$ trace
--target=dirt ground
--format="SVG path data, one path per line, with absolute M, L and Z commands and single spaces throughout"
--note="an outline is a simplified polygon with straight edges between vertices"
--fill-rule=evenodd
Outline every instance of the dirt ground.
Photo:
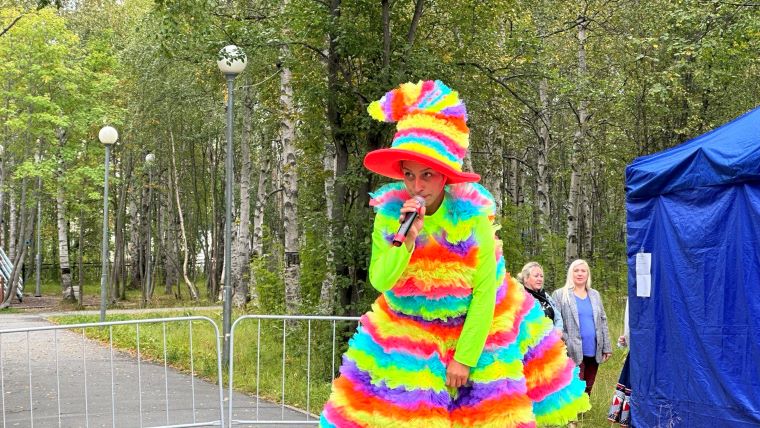
M 63 300 L 61 296 L 45 295 L 36 298 L 33 294 L 25 294 L 22 302 L 19 302 L 15 296 L 12 298 L 10 308 L 30 313 L 47 312 L 60 312 L 76 310 L 99 309 L 100 305 L 99 297 L 85 295 L 82 308 L 76 304 Z M 120 302 L 117 308 L 129 309 L 138 307 L 137 303 L 127 302 Z
M 75 308 L 74 304 L 66 302 L 59 296 L 47 296 L 45 295 L 38 297 L 26 294 L 24 297 L 23 302 L 19 302 L 15 295 L 11 300 L 10 308 L 21 310 L 25 312 L 42 312 L 66 310 Z M 85 300 L 85 307 L 98 304 L 93 300 L 92 302 Z

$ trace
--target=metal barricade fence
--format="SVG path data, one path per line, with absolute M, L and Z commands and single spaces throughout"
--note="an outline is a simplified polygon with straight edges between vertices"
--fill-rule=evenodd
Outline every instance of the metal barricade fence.
M 212 319 L 201 316 L 133 320 L 23 328 L 0 330 L 0 389 L 3 426 L 113 426 L 168 427 L 225 426 L 223 386 L 219 329 Z M 209 324 L 214 337 L 206 339 L 216 343 L 216 385 L 196 380 L 193 338 L 193 323 Z M 167 352 L 187 352 L 190 368 L 190 378 L 168 368 Z M 167 345 L 167 328 L 182 328 L 186 322 L 189 348 L 181 351 Z M 131 336 L 130 326 L 134 327 L 135 354 L 114 351 L 114 330 L 120 337 Z M 158 328 L 162 328 L 162 343 L 140 343 L 140 329 Z M 86 337 L 86 330 L 100 329 L 101 339 L 106 346 L 101 346 Z M 150 347 L 164 353 L 149 360 L 140 351 Z M 202 328 L 196 334 L 209 333 Z
M 342 354 L 342 350 L 335 348 L 338 344 L 336 332 L 338 322 L 342 327 L 355 327 L 360 317 L 254 315 L 248 315 L 237 318 L 231 327 L 230 336 L 229 385 L 228 422 L 230 427 L 237 425 L 318 425 L 318 417 L 312 413 L 312 391 L 316 388 L 321 398 L 325 398 L 336 373 L 336 358 Z M 234 390 L 236 374 L 241 381 L 249 385 L 255 379 L 255 403 L 234 407 L 232 391 Z M 279 388 L 279 405 L 261 404 L 262 383 L 266 386 L 267 398 L 274 398 L 273 391 Z M 236 413 L 250 405 L 255 406 L 254 419 L 240 419 Z M 249 337 L 255 334 L 255 353 L 242 338 Z M 255 321 L 255 331 L 244 331 L 249 321 Z M 262 322 L 271 325 L 267 333 L 262 339 Z M 317 347 L 319 358 L 313 362 L 312 349 Z M 312 381 L 316 370 L 319 381 L 313 388 Z M 300 411 L 289 405 L 288 400 L 306 411 Z M 246 373 L 236 373 L 234 368 L 242 366 Z M 329 363 L 322 357 L 330 351 Z M 303 391 L 298 387 L 304 380 L 306 385 Z M 287 363 L 297 367 L 289 372 Z M 289 348 L 288 335 L 293 336 Z M 353 333 L 351 328 L 345 335 Z M 279 353 L 275 347 L 281 345 Z M 279 370 L 279 380 L 275 374 Z M 290 395 L 286 400 L 286 390 Z M 319 323 L 314 329 L 313 323 Z M 253 374 L 249 373 L 254 366 Z

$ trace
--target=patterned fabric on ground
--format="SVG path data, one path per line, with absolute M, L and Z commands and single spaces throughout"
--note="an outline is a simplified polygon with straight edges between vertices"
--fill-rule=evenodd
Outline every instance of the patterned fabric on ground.
M 564 424 L 590 408 L 583 382 L 578 379 L 578 369 L 568 357 L 560 334 L 545 316 L 539 304 L 506 273 L 500 241 L 496 241 L 496 289 L 493 319 L 482 351 L 466 385 L 456 390 L 445 386 L 446 366 L 454 357 L 473 294 L 473 279 L 477 272 L 478 250 L 485 239 L 493 239 L 494 202 L 492 197 L 481 185 L 467 183 L 448 186 L 443 205 L 436 214 L 425 217 L 424 229 L 418 238 L 407 268 L 393 287 L 379 296 L 361 322 L 344 355 L 339 377 L 333 383 L 332 393 L 322 413 L 320 423 L 322 427 L 446 428 L 451 427 L 534 427 L 538 424 Z M 377 212 L 375 226 L 387 229 L 383 235 L 390 237 L 398 226 L 399 207 L 410 196 L 401 182 L 382 187 L 373 195 L 372 204 Z M 477 223 L 485 221 L 489 224 L 486 235 L 477 235 Z
M 631 397 L 630 378 L 629 353 L 626 357 L 619 380 L 616 386 L 607 418 L 611 422 L 616 423 L 625 428 L 631 426 L 630 421 L 630 403 Z

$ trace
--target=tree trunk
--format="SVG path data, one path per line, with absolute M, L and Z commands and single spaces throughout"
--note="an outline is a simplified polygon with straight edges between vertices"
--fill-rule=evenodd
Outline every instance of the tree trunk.
M 251 241 L 251 247 L 252 255 L 258 258 L 263 256 L 263 228 L 265 217 L 265 206 L 267 197 L 271 158 L 270 151 L 268 147 L 266 138 L 262 137 L 257 156 L 259 168 L 258 175 L 256 196 L 254 205 L 253 222 L 253 231 Z M 250 281 L 251 286 L 250 293 L 253 300 L 258 299 L 257 286 L 257 278 L 252 275 Z
M 210 231 L 209 254 L 206 261 L 207 267 L 207 296 L 211 299 L 216 299 L 220 288 L 218 271 L 218 255 L 217 251 L 219 238 L 220 237 L 218 224 L 219 208 L 219 192 L 217 191 L 218 153 L 219 140 L 215 139 L 210 146 L 208 153 L 208 159 L 211 172 L 211 177 L 210 181 L 211 185 L 211 222 L 209 226 Z
M 334 246 L 328 244 L 326 259 L 326 273 L 321 286 L 318 310 L 320 314 L 330 314 L 334 311 L 335 278 Z M 325 175 L 324 191 L 325 189 L 326 215 L 330 226 L 333 222 L 333 199 L 335 182 L 336 166 L 336 155 L 335 146 L 328 142 L 325 148 L 325 152 L 323 158 L 323 163 Z M 332 243 L 333 239 L 333 232 L 331 227 L 327 227 L 325 242 Z
M 519 173 L 519 167 L 517 159 L 513 157 L 510 161 L 510 165 L 508 185 L 509 192 L 508 192 L 511 197 L 512 202 L 515 206 L 519 205 L 520 198 L 519 179 L 518 181 Z
M 588 258 L 593 258 L 593 234 L 594 214 L 592 204 L 592 187 L 590 181 L 584 186 L 582 191 L 583 199 L 582 207 L 583 211 L 582 221 L 583 225 L 582 246 L 582 254 Z
M 208 219 L 209 215 L 206 202 L 210 193 L 208 189 L 209 182 L 213 185 L 215 178 L 213 175 L 211 177 L 201 176 L 199 181 L 199 174 L 192 174 L 193 188 L 193 192 L 195 201 L 196 217 L 196 229 L 200 236 L 201 253 L 203 254 L 203 270 L 206 274 L 207 279 L 206 284 L 206 288 L 207 294 L 210 281 L 212 278 L 210 266 L 210 250 L 211 244 L 209 235 L 213 236 L 210 231 L 211 227 Z M 207 151 L 214 150 L 214 144 L 213 139 L 209 139 L 207 143 L 200 150 L 202 154 L 201 161 L 201 171 L 208 171 L 209 164 L 207 162 Z M 197 172 L 196 160 L 196 156 L 191 156 L 192 170 Z M 195 153 L 194 147 L 191 152 Z
M 65 203 L 63 186 L 59 182 L 58 186 L 56 202 L 57 206 L 58 251 L 62 290 L 64 299 L 74 299 L 75 295 L 72 287 L 70 263 L 68 244 L 68 224 L 65 217 Z
M 173 293 L 172 288 L 178 284 L 178 250 L 177 246 L 178 236 L 176 225 L 176 219 L 173 198 L 173 186 L 171 178 L 168 182 L 168 190 L 165 200 L 166 205 L 161 213 L 163 230 L 161 234 L 161 240 L 162 244 L 159 253 L 164 255 L 163 260 L 165 294 L 169 295 Z
M 79 229 L 78 242 L 78 253 L 77 257 L 78 261 L 78 301 L 80 306 L 83 306 L 83 298 L 84 290 L 83 286 L 84 282 L 83 275 L 83 270 L 84 236 L 84 214 L 82 209 L 80 209 L 79 217 L 78 222 Z
M 210 293 L 209 297 L 221 302 L 221 294 L 223 282 L 222 280 L 224 267 L 223 258 L 224 260 L 224 233 L 225 211 L 221 209 L 217 209 L 216 213 L 215 230 L 216 239 L 212 240 L 212 249 L 213 271 L 212 273 L 215 279 L 216 288 L 209 291 Z M 222 188 L 218 194 L 223 195 Z M 218 204 L 218 208 L 223 205 Z
M 134 289 L 139 287 L 143 282 L 143 278 L 144 266 L 143 268 L 144 257 L 142 256 L 144 248 L 144 236 L 142 232 L 144 229 L 144 215 L 138 215 L 138 204 L 137 197 L 144 198 L 144 186 L 134 188 L 130 195 L 128 204 L 129 220 L 129 239 L 127 242 L 128 259 L 130 263 L 129 287 Z M 138 195 L 137 189 L 142 190 Z
M 578 127 L 574 135 L 572 150 L 570 158 L 571 176 L 567 207 L 567 224 L 565 260 L 567 264 L 578 258 L 578 216 L 580 199 L 581 173 L 582 169 L 580 163 L 582 159 L 580 151 L 585 145 L 588 102 L 582 99 L 577 110 Z M 586 29 L 588 22 L 584 17 L 580 17 L 578 28 L 578 63 L 579 81 L 584 82 L 587 74 L 585 43 L 586 39 Z
M 5 233 L 6 229 L 5 214 L 4 207 L 5 209 L 5 198 L 6 192 L 3 190 L 4 188 L 6 172 L 5 164 L 5 160 L 4 156 L 0 156 L 0 248 L 6 248 Z
M 34 215 L 28 211 L 36 211 L 27 206 L 27 179 L 23 178 L 21 182 L 21 197 L 20 204 L 17 211 L 19 220 L 17 236 L 18 240 L 15 242 L 16 252 L 16 256 L 20 258 L 20 262 L 15 262 L 15 259 L 11 259 L 14 263 L 14 269 L 17 264 L 21 270 L 17 273 L 20 275 L 22 274 L 24 263 L 29 246 L 24 243 L 31 242 L 31 239 L 27 240 L 27 235 L 25 234 L 26 226 L 26 217 L 27 213 L 32 216 L 31 221 L 33 221 Z M 20 277 L 23 283 L 26 279 L 20 276 L 19 275 L 14 282 L 18 282 L 19 277 Z M 8 294 L 13 296 L 14 292 Z M 14 280 L 11 282 L 13 285 Z
M 567 223 L 566 244 L 566 251 L 565 255 L 566 263 L 570 263 L 574 260 L 578 258 L 578 254 L 577 219 L 580 188 L 580 178 L 579 167 L 572 162 L 577 160 L 575 155 L 571 159 L 571 168 L 572 168 L 569 194 L 566 206 Z
M 62 290 L 64 299 L 75 299 L 75 295 L 72 286 L 69 252 L 68 229 L 68 223 L 66 219 L 64 191 L 63 182 L 64 166 L 62 153 L 62 149 L 66 140 L 66 133 L 62 129 L 57 132 L 58 139 L 57 162 L 58 160 L 57 179 L 57 195 L 56 199 L 57 213 L 58 245 L 59 262 L 61 279 Z
M 153 268 L 152 259 L 152 219 L 153 197 L 152 169 L 155 165 L 145 165 L 148 170 L 148 178 L 147 185 L 143 190 L 141 212 L 141 230 L 144 237 L 141 257 L 143 270 L 142 279 L 142 290 L 143 306 L 147 306 L 148 302 L 152 299 Z
M 473 168 L 471 156 L 471 152 L 468 150 L 464 158 L 463 159 L 463 163 L 462 167 L 464 171 L 469 172 L 473 172 Z
M 9 228 L 8 251 L 8 256 L 10 260 L 15 260 L 17 236 L 17 226 L 18 214 L 16 200 L 16 196 L 12 189 L 9 192 Z
M 126 163 L 119 165 L 122 169 L 121 176 L 122 180 L 117 197 L 114 240 L 115 244 L 114 249 L 114 261 L 111 272 L 111 298 L 112 302 L 126 298 L 124 273 L 126 270 L 126 244 L 125 239 L 126 217 L 126 206 L 129 184 L 132 172 L 133 164 L 133 157 L 130 153 L 127 157 Z
M 11 259 L 13 262 L 13 268 L 9 279 L 10 283 L 9 290 L 0 305 L 0 310 L 10 306 L 11 299 L 16 293 L 24 259 L 25 259 L 27 250 L 30 246 L 21 245 L 15 259 Z M 25 209 L 26 180 L 22 179 L 22 211 L 28 211 L 27 219 L 21 219 L 21 225 L 20 238 L 24 241 L 31 241 L 33 234 L 36 209 Z
M 297 213 L 297 195 L 298 189 L 295 138 L 296 133 L 295 112 L 291 82 L 292 76 L 289 67 L 282 67 L 280 75 L 280 102 L 282 118 L 280 125 L 280 134 L 283 158 L 283 219 L 285 263 L 285 297 L 286 309 L 288 313 L 295 313 L 301 306 L 300 286 L 300 266 Z M 287 60 L 290 55 L 288 48 L 284 46 L 281 50 L 281 60 Z
M 547 161 L 551 140 L 550 128 L 551 124 L 551 116 L 548 91 L 548 78 L 543 78 L 539 84 L 539 95 L 541 103 L 541 113 L 538 118 L 539 136 L 539 142 L 537 158 L 537 173 L 536 177 L 537 199 L 539 214 L 539 227 L 538 240 L 542 243 L 549 230 L 549 220 L 551 215 L 549 193 L 550 193 L 547 170 Z
M 503 163 L 503 145 L 501 139 L 497 137 L 495 127 L 489 126 L 486 136 L 486 140 L 489 148 L 490 163 L 487 167 L 484 176 L 484 185 L 491 193 L 494 198 L 496 206 L 496 212 L 499 216 L 502 211 L 503 198 L 501 182 L 504 174 Z
M 343 117 L 340 112 L 338 100 L 340 95 L 339 78 L 339 65 L 341 60 L 338 42 L 339 33 L 329 32 L 327 75 L 328 84 L 327 103 L 327 119 L 330 129 L 332 141 L 336 150 L 335 175 L 335 188 L 332 213 L 332 232 L 333 240 L 330 244 L 335 248 L 345 243 L 337 237 L 341 237 L 346 224 L 345 213 L 346 201 L 348 193 L 347 185 L 344 179 L 347 172 L 350 146 L 349 138 L 343 129 Z M 340 19 L 341 0 L 329 0 L 330 19 L 332 24 L 331 28 L 337 28 L 337 24 Z M 349 277 L 349 267 L 344 257 L 335 257 L 335 271 L 336 277 Z M 340 305 L 339 310 L 343 313 L 350 312 L 349 308 L 351 303 L 350 292 L 344 292 L 340 294 Z
M 187 271 L 189 252 L 185 230 L 184 221 L 181 205 L 178 184 L 178 171 L 176 165 L 176 154 L 173 133 L 170 129 L 170 136 L 172 152 L 172 166 L 174 182 L 174 187 L 176 202 L 177 213 L 179 218 L 184 256 L 183 267 L 182 272 L 185 283 L 189 290 L 192 299 L 197 302 L 199 298 L 197 290 L 194 284 L 190 280 L 188 276 Z
M 391 43 L 390 20 L 390 0 L 381 0 L 383 39 L 383 66 L 382 73 L 387 76 L 390 66 Z
M 252 117 L 254 113 L 254 106 L 250 86 L 250 79 L 245 80 L 245 94 L 243 102 L 243 127 L 241 137 L 241 163 L 239 192 L 240 192 L 239 218 L 234 249 L 231 260 L 231 273 L 234 286 L 232 303 L 237 307 L 242 307 L 247 303 L 248 295 L 248 282 L 246 278 L 249 266 L 250 254 L 250 197 L 251 165 L 250 142 L 252 134 Z
M 581 219 L 583 222 L 583 237 L 582 246 L 583 250 L 582 254 L 587 258 L 593 258 L 593 246 L 592 242 L 594 234 L 593 235 L 594 221 L 594 213 L 591 207 L 591 186 L 587 184 L 586 186 L 583 186 L 583 215 Z

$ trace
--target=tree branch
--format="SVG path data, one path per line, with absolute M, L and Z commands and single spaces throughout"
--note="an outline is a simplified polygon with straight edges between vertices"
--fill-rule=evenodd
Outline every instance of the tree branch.
M 577 20 L 573 21 L 567 22 L 567 26 L 542 34 L 539 34 L 539 38 L 547 38 L 551 36 L 569 31 L 577 27 L 579 24 Z
M 271 16 L 263 15 L 248 15 L 242 16 L 225 13 L 217 12 L 212 12 L 211 15 L 219 18 L 223 18 L 235 20 L 252 21 L 257 22 L 266 20 L 272 18 Z
M 268 200 L 270 197 L 279 192 L 283 192 L 284 190 L 284 188 L 279 188 L 272 191 L 265 196 L 265 200 Z
M 300 46 L 305 48 L 316 53 L 324 60 L 328 60 L 328 57 L 323 51 L 316 47 L 308 44 L 304 42 L 281 42 L 277 43 L 271 43 L 268 45 L 277 47 L 294 45 L 295 46 Z
M 471 66 L 476 68 L 485 74 L 491 80 L 504 88 L 515 98 L 522 103 L 535 114 L 538 115 L 539 111 L 527 100 L 518 94 L 510 87 L 506 83 L 512 76 L 504 78 L 497 77 L 493 75 L 493 70 L 480 64 L 471 62 L 458 62 L 457 65 L 464 66 Z
M 416 31 L 423 12 L 424 6 L 424 0 L 416 0 L 415 11 L 407 35 L 407 43 L 410 48 L 412 46 L 416 35 Z
M 11 29 L 24 15 L 24 13 L 23 13 L 17 17 L 4 29 L 0 33 L 0 37 L 1 37 Z
M 733 6 L 744 7 L 760 7 L 760 3 L 745 3 L 725 2 L 718 2 L 721 4 Z
M 516 161 L 531 171 L 535 172 L 535 168 L 529 164 L 523 159 L 505 153 L 501 157 L 502 159 L 507 160 L 514 160 Z M 470 151 L 471 154 L 476 155 L 483 155 L 494 156 L 494 153 L 487 151 Z

